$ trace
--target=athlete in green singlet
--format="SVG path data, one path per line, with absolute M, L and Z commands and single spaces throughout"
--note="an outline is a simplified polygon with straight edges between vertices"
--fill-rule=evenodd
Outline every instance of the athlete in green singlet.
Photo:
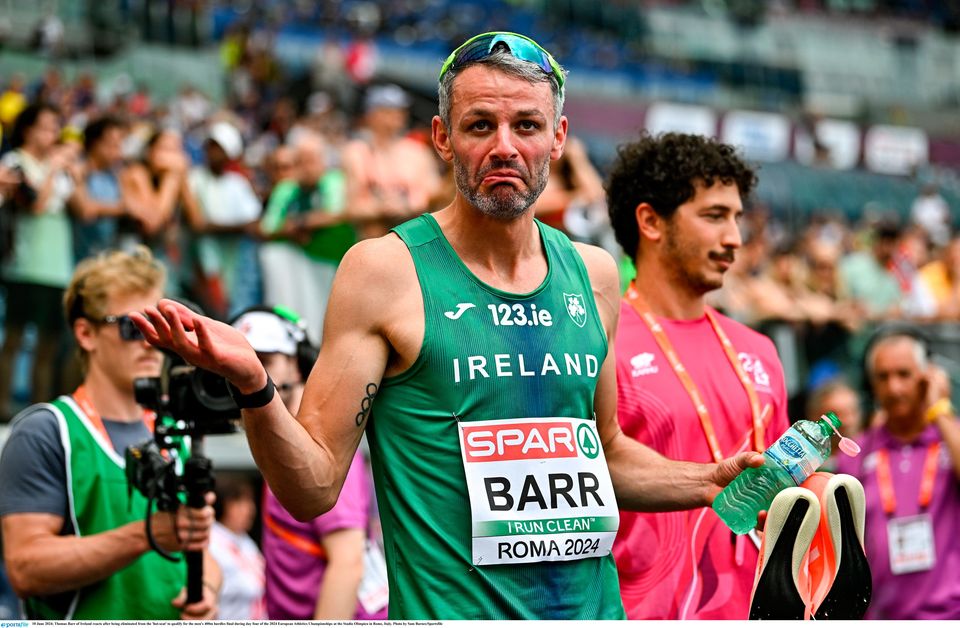
M 491 32 L 469 40 L 449 57 L 440 75 L 440 113 L 432 122 L 434 148 L 456 171 L 457 195 L 446 209 L 404 223 L 387 236 L 358 243 L 343 259 L 331 293 L 322 346 L 296 419 L 286 411 L 252 349 L 237 331 L 166 300 L 134 318 L 150 342 L 177 351 L 190 362 L 224 375 L 234 388 L 255 460 L 278 498 L 297 518 L 310 519 L 333 506 L 364 428 L 369 435 L 385 537 L 392 619 L 623 619 L 610 545 L 618 525 L 617 509 L 672 510 L 705 506 L 740 470 L 763 462 L 757 454 L 744 454 L 713 466 L 671 461 L 621 434 L 617 424 L 613 339 L 620 299 L 617 263 L 599 248 L 576 244 L 535 220 L 531 208 L 546 184 L 550 162 L 562 155 L 568 124 L 562 113 L 564 72 L 548 53 L 526 36 Z

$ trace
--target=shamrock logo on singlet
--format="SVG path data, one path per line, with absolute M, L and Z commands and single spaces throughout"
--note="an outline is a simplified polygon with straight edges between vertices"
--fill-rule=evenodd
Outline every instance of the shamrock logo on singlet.
M 584 327 L 587 313 L 583 303 L 583 299 L 582 294 L 563 293 L 566 310 L 572 321 L 579 327 Z

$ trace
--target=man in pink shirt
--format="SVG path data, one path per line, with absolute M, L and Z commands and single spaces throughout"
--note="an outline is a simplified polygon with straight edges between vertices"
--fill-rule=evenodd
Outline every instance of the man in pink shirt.
M 720 287 L 742 241 L 738 225 L 743 203 L 755 185 L 756 176 L 731 147 L 700 136 L 667 133 L 655 138 L 647 136 L 621 148 L 608 182 L 609 211 L 618 242 L 634 260 L 638 274 L 622 300 L 616 343 L 619 423 L 625 433 L 670 458 L 708 462 L 751 449 L 762 451 L 788 427 L 785 384 L 781 364 L 771 340 L 705 306 L 704 295 Z M 749 536 L 735 537 L 709 508 L 656 514 L 623 512 L 615 549 L 623 601 L 629 619 L 747 619 L 758 547 Z

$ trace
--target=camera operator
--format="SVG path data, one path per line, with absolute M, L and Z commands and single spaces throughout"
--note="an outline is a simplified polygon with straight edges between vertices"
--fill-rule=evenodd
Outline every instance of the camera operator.
M 146 343 L 126 314 L 158 301 L 165 281 L 165 270 L 143 246 L 133 253 L 111 252 L 81 262 L 67 288 L 63 304 L 85 368 L 83 383 L 72 395 L 28 408 L 17 417 L 0 461 L 0 509 L 6 566 L 14 589 L 24 601 L 28 619 L 62 620 L 121 619 L 130 620 L 213 619 L 221 571 L 204 551 L 204 591 L 202 601 L 185 604 L 186 561 L 169 562 L 150 549 L 143 516 L 147 501 L 138 493 L 128 494 L 123 452 L 130 445 L 151 438 L 151 416 L 134 399 L 134 378 L 160 375 L 163 355 Z M 168 552 L 206 550 L 213 520 L 212 493 L 207 494 L 207 506 L 194 510 L 181 505 L 177 513 L 159 512 L 151 514 L 149 524 L 158 547 Z

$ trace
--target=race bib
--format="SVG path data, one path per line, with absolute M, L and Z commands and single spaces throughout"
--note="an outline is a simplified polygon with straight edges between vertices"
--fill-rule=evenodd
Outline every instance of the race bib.
M 891 519 L 888 523 L 888 541 L 891 566 L 891 572 L 896 575 L 929 570 L 934 566 L 936 557 L 933 528 L 931 518 L 927 513 L 914 516 Z
M 459 423 L 461 449 L 472 512 L 472 561 L 475 566 L 573 560 L 610 554 L 619 521 L 619 514 L 612 484 L 594 421 L 574 418 L 524 418 Z

